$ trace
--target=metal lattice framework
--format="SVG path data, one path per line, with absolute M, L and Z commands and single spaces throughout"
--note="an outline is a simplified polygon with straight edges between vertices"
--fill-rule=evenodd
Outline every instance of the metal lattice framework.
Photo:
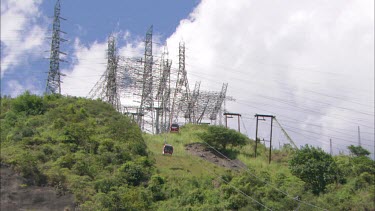
M 60 17 L 60 0 L 57 0 L 54 9 L 53 27 L 52 32 L 52 38 L 50 54 L 50 65 L 47 80 L 46 88 L 45 93 L 48 94 L 57 94 L 55 93 L 61 94 L 61 76 L 64 76 L 63 75 L 60 71 L 60 61 L 64 61 L 60 58 L 60 54 L 66 55 L 66 54 L 60 51 L 60 42 L 68 41 L 61 37 L 61 33 L 66 33 L 60 30 L 60 19 L 65 20 L 64 18 Z
M 174 92 L 173 101 L 172 99 L 171 117 L 170 115 L 171 120 L 170 123 L 174 122 L 178 122 L 181 113 L 185 114 L 187 111 L 188 104 L 190 96 L 190 92 L 188 80 L 187 76 L 187 72 L 185 68 L 185 45 L 182 41 L 179 44 L 179 66 L 177 74 L 176 84 Z
M 170 124 L 170 108 L 170 97 L 171 91 L 170 87 L 171 77 L 170 79 L 172 61 L 167 58 L 165 58 L 168 52 L 164 51 L 161 58 L 160 69 L 160 73 L 158 81 L 158 87 L 156 95 L 156 101 L 158 104 L 156 108 L 155 106 L 156 112 L 156 133 L 165 132 L 167 132 Z
M 216 122 L 217 116 L 221 111 L 227 97 L 226 92 L 228 84 L 223 84 L 221 91 L 210 91 L 200 90 L 201 82 L 196 82 L 193 91 L 190 91 L 187 74 L 185 67 L 185 44 L 180 41 L 179 48 L 179 58 L 178 69 L 172 69 L 172 61 L 168 59 L 168 54 L 166 48 L 158 60 L 154 60 L 152 51 L 153 47 L 152 36 L 153 27 L 151 26 L 146 34 L 145 43 L 145 50 L 142 58 L 128 58 L 116 56 L 115 44 L 109 38 L 108 51 L 108 67 L 105 73 L 90 92 L 90 98 L 98 97 L 113 105 L 120 111 L 128 115 L 140 126 L 142 130 L 152 133 L 161 133 L 168 132 L 172 123 L 183 121 L 196 124 L 202 123 L 204 119 Z M 126 100 L 127 105 L 120 105 L 120 97 L 133 100 Z
M 197 121 L 196 117 L 197 111 L 197 105 L 200 88 L 200 81 L 199 81 L 195 83 L 195 86 L 193 91 L 191 95 L 190 96 L 189 100 L 187 104 L 187 109 L 184 117 L 188 120 L 189 123 L 198 123 L 195 121 Z
M 144 67 L 142 75 L 142 86 L 141 99 L 139 108 L 139 112 L 144 115 L 146 110 L 151 111 L 151 123 L 153 126 L 153 106 L 154 108 L 153 102 L 154 98 L 153 97 L 153 65 L 152 44 L 152 36 L 153 26 L 151 26 L 147 32 L 146 35 L 145 44 L 144 63 Z M 140 114 L 137 121 L 140 127 L 141 125 L 142 129 L 144 129 L 144 125 L 143 120 L 144 120 Z
M 98 98 L 112 105 L 117 111 L 121 111 L 121 105 L 119 93 L 118 91 L 120 88 L 118 80 L 119 79 L 117 71 L 118 67 L 119 58 L 117 54 L 116 39 L 113 35 L 108 38 L 107 62 L 107 69 L 101 77 L 99 81 L 98 81 L 90 92 L 89 95 L 90 98 Z
M 211 120 L 216 120 L 219 112 L 221 109 L 224 101 L 226 97 L 226 93 L 228 85 L 228 83 L 224 83 L 222 87 L 222 89 L 218 97 L 217 98 L 216 102 L 212 111 L 209 118 Z

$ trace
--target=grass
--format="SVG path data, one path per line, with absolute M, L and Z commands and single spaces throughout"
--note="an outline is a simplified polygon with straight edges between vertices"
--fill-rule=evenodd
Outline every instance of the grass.
M 187 144 L 200 142 L 201 143 L 205 143 L 200 139 L 198 134 L 206 130 L 206 126 L 192 125 L 187 125 L 180 128 L 180 133 L 171 133 L 156 135 L 144 134 L 143 136 L 148 148 L 150 156 L 154 159 L 157 173 L 168 181 L 168 184 L 174 186 L 179 186 L 185 181 L 191 181 L 195 178 L 200 178 L 202 181 L 207 179 L 221 181 L 217 179 L 218 175 L 225 175 L 229 170 L 211 163 L 196 156 L 189 154 L 185 149 Z M 237 147 L 230 149 L 238 153 L 236 158 L 245 163 L 248 168 L 241 173 L 239 173 L 232 171 L 232 175 L 246 175 L 249 177 L 257 177 L 256 181 L 263 184 L 266 181 L 270 182 L 271 186 L 276 186 L 272 180 L 281 176 L 284 175 L 289 179 L 284 182 L 289 183 L 296 183 L 296 178 L 292 176 L 287 167 L 287 162 L 283 161 L 271 161 L 271 164 L 268 163 L 268 150 L 262 145 L 258 145 L 258 154 L 257 158 L 254 158 L 254 142 L 249 140 L 249 143 L 241 148 Z M 165 142 L 174 146 L 174 152 L 172 156 L 166 155 L 162 155 L 162 149 Z M 299 190 L 300 184 L 296 186 L 296 190 L 289 190 L 293 193 Z
M 156 161 L 155 165 L 159 174 L 166 178 L 174 177 L 175 178 L 200 177 L 212 176 L 215 174 L 221 175 L 223 174 L 228 170 L 188 153 L 185 149 L 187 144 L 195 143 L 199 142 L 204 143 L 199 137 L 199 133 L 205 132 L 208 126 L 204 125 L 188 125 L 182 126 L 179 133 L 169 133 L 157 135 L 144 134 L 143 136 L 151 156 Z M 235 148 L 231 150 L 236 151 L 236 158 L 242 161 L 251 169 L 264 170 L 271 170 L 271 172 L 275 172 L 275 165 L 278 169 L 278 165 L 268 164 L 268 152 L 263 145 L 258 145 L 257 158 L 254 158 L 254 143 L 249 140 L 249 144 L 244 146 L 241 148 Z M 162 149 L 165 142 L 174 146 L 174 152 L 172 156 L 162 154 Z
M 226 169 L 218 166 L 200 158 L 190 154 L 185 149 L 186 145 L 192 143 L 201 142 L 197 134 L 205 130 L 205 126 L 187 125 L 180 128 L 180 133 L 169 133 L 157 135 L 144 134 L 143 136 L 148 148 L 150 156 L 154 159 L 158 174 L 166 178 L 177 178 L 202 177 L 214 177 L 213 173 L 220 174 L 224 173 Z M 172 156 L 162 154 L 162 149 L 165 142 L 172 145 L 174 148 L 174 152 Z

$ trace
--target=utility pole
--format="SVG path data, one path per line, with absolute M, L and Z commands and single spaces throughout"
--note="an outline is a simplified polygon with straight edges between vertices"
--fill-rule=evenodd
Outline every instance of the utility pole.
M 271 161 L 271 157 L 272 143 L 272 135 L 273 125 L 273 121 L 274 117 L 271 117 L 271 126 L 270 139 L 269 154 L 269 165 Z
M 233 118 L 233 116 L 237 116 L 238 120 L 238 132 L 240 132 L 240 120 L 241 114 L 237 113 L 231 113 L 225 112 L 227 113 L 224 113 L 226 125 L 226 128 L 228 128 L 227 121 L 228 118 Z
M 258 136 L 257 138 L 258 132 L 258 123 L 259 117 L 262 117 L 264 121 L 264 118 L 271 118 L 270 140 L 269 157 L 269 163 L 271 162 L 271 158 L 272 142 L 272 135 L 273 123 L 273 119 L 276 117 L 272 115 L 268 115 L 256 114 L 255 116 L 257 119 L 256 125 L 256 129 L 255 146 L 255 157 L 256 159 L 257 151 L 257 144 L 258 140 L 257 142 Z
M 259 118 L 256 114 L 255 118 L 256 116 L 256 126 L 255 141 L 255 159 L 257 155 L 257 149 L 258 137 L 257 139 L 258 131 L 258 124 Z
M 331 157 L 333 154 L 332 143 L 332 139 L 330 139 L 330 153 Z
M 358 126 L 358 145 L 361 146 L 361 142 L 360 131 L 360 126 Z
M 60 33 L 62 33 L 66 34 L 66 33 L 60 30 L 60 19 L 65 20 L 67 20 L 61 17 L 60 16 L 60 0 L 57 0 L 57 1 L 54 8 L 54 14 L 53 25 L 52 38 L 50 56 L 50 65 L 47 80 L 46 88 L 45 93 L 48 94 L 57 94 L 55 93 L 61 94 L 61 76 L 65 76 L 60 72 L 60 61 L 65 61 L 60 58 L 60 54 L 66 55 L 66 54 L 60 51 L 60 42 L 64 42 L 68 40 L 61 38 Z

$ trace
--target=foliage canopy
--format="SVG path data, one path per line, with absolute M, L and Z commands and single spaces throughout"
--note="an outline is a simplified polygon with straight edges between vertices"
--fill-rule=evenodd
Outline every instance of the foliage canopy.
M 332 183 L 337 180 L 337 176 L 338 171 L 337 166 L 332 157 L 321 149 L 312 147 L 307 145 L 296 152 L 290 161 L 289 166 L 292 173 L 306 183 L 313 193 L 317 195 L 325 191 L 327 185 Z
M 356 156 L 366 156 L 370 155 L 370 152 L 362 147 L 361 146 L 357 146 L 352 145 L 348 146 L 348 150 L 349 148 L 350 152 Z
M 30 184 L 54 186 L 59 193 L 72 192 L 80 210 L 266 210 L 260 203 L 274 210 L 315 210 L 315 208 L 292 199 L 297 195 L 304 201 L 329 210 L 374 210 L 375 184 L 375 170 L 374 161 L 365 156 L 352 157 L 343 155 L 331 157 L 319 149 L 306 146 L 298 152 L 287 147 L 273 150 L 275 161 L 268 165 L 266 155 L 253 158 L 254 142 L 234 131 L 222 127 L 201 125 L 186 125 L 182 127 L 180 133 L 156 135 L 142 134 L 140 130 L 131 120 L 115 111 L 111 106 L 101 101 L 57 95 L 39 96 L 26 93 L 16 98 L 1 98 L 0 118 L 1 128 L 1 164 L 8 164 L 28 180 Z M 207 142 L 220 149 L 232 147 L 236 157 L 247 165 L 247 169 L 240 172 L 231 171 L 193 156 L 184 150 L 187 144 L 203 141 Z M 176 153 L 172 156 L 163 156 L 160 152 L 165 139 L 174 146 Z M 261 144 L 260 151 L 266 151 L 265 147 Z M 306 187 L 319 195 L 306 191 Z M 246 196 L 253 197 L 258 203 Z M 250 143 L 243 145 L 245 141 Z
M 216 148 L 222 149 L 225 150 L 228 145 L 233 146 L 242 146 L 246 144 L 247 137 L 242 134 L 232 129 L 229 129 L 222 126 L 209 126 L 207 132 L 202 133 L 201 136 L 202 140 L 206 141 L 208 143 Z

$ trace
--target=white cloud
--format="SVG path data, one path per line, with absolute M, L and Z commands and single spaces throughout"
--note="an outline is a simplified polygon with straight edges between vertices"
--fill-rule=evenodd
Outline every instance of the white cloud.
M 23 81 L 22 85 L 19 81 L 15 80 L 9 80 L 8 82 L 7 80 L 7 85 L 10 89 L 12 91 L 8 94 L 13 97 L 16 96 L 17 96 L 25 92 L 26 89 L 32 93 L 36 94 L 40 94 L 40 89 L 39 91 L 37 87 L 30 81 Z
M 37 20 L 42 17 L 39 10 L 39 6 L 43 0 L 26 0 L 22 1 L 12 0 L 2 0 L 1 13 L 1 41 L 2 49 L 1 68 L 2 70 L 1 77 L 13 67 L 17 66 L 31 58 L 40 57 L 41 52 L 47 49 L 45 45 L 46 31 L 47 31 L 45 26 L 38 25 Z
M 295 0 L 283 1 L 251 1 L 247 0 L 227 1 L 203 0 L 187 19 L 181 21 L 176 31 L 167 41 L 171 57 L 175 58 L 178 53 L 178 43 L 182 40 L 186 43 L 187 69 L 191 87 L 196 80 L 200 80 L 205 88 L 220 89 L 221 82 L 229 82 L 228 93 L 238 99 L 238 103 L 229 103 L 229 109 L 234 112 L 251 114 L 260 113 L 273 113 L 281 120 L 298 120 L 293 123 L 289 122 L 288 125 L 309 138 L 293 133 L 299 145 L 311 144 L 329 148 L 329 137 L 338 138 L 334 143 L 344 149 L 346 145 L 356 143 L 357 139 L 355 133 L 357 125 L 361 125 L 361 131 L 365 131 L 368 146 L 374 144 L 374 42 L 374 1 L 299 1 Z M 251 134 L 255 130 L 253 121 L 247 121 L 247 125 L 251 126 Z M 269 136 L 268 129 L 262 136 Z M 373 151 L 374 147 L 365 146 Z M 340 129 L 335 133 L 332 129 Z M 313 123 L 321 127 L 312 126 Z
M 88 94 L 91 89 L 100 78 L 106 69 L 106 55 L 107 43 L 101 43 L 95 42 L 87 47 L 80 43 L 80 41 L 77 37 L 74 44 L 74 48 L 75 52 L 73 56 L 74 60 L 75 60 L 71 67 L 62 70 L 62 74 L 63 73 L 67 75 L 63 77 L 63 83 L 61 84 L 62 94 L 67 94 L 75 96 L 80 96 L 84 97 L 88 95 Z
M 79 39 L 77 38 L 75 42 L 74 52 L 75 52 L 73 56 L 75 61 L 71 66 L 61 71 L 66 75 L 63 79 L 62 90 L 63 94 L 86 97 L 98 81 L 105 71 L 107 67 L 107 42 L 97 42 L 92 43 L 87 46 L 81 44 Z M 113 34 L 119 42 L 119 37 L 126 39 L 126 43 L 123 45 L 117 44 L 117 51 L 119 56 L 123 58 L 141 58 L 144 50 L 144 44 L 142 40 L 132 40 L 129 32 L 122 33 L 121 31 Z M 124 63 L 124 61 L 120 59 L 120 65 Z
M 186 45 L 186 64 L 191 89 L 195 81 L 202 80 L 201 89 L 220 90 L 222 82 L 229 82 L 228 95 L 233 96 L 238 102 L 227 102 L 227 108 L 233 112 L 238 112 L 251 119 L 245 121 L 250 136 L 254 138 L 255 122 L 252 117 L 256 113 L 275 114 L 298 145 L 310 144 L 320 146 L 329 152 L 329 139 L 332 138 L 335 152 L 350 144 L 355 144 L 357 140 L 356 134 L 357 126 L 361 125 L 362 137 L 362 144 L 373 145 L 374 137 L 374 58 L 374 24 L 373 1 L 302 1 L 298 0 L 280 1 L 255 1 L 247 0 L 225 1 L 203 0 L 188 18 L 181 21 L 175 33 L 167 39 L 169 58 L 173 60 L 173 66 L 178 67 L 178 43 L 183 40 Z M 107 43 L 95 42 L 85 46 L 77 39 L 75 43 L 75 61 L 72 66 L 62 71 L 67 75 L 63 80 L 62 89 L 64 93 L 77 96 L 86 96 L 106 69 L 106 55 Z M 131 34 L 127 31 L 116 33 L 119 39 L 118 52 L 122 57 L 142 57 L 144 47 L 143 38 L 132 39 Z M 269 134 L 267 121 L 259 133 L 261 137 L 267 138 Z M 154 55 L 160 54 L 162 48 L 154 47 Z M 275 126 L 276 137 L 281 137 L 279 129 Z M 159 37 L 154 35 L 154 43 L 160 43 Z

